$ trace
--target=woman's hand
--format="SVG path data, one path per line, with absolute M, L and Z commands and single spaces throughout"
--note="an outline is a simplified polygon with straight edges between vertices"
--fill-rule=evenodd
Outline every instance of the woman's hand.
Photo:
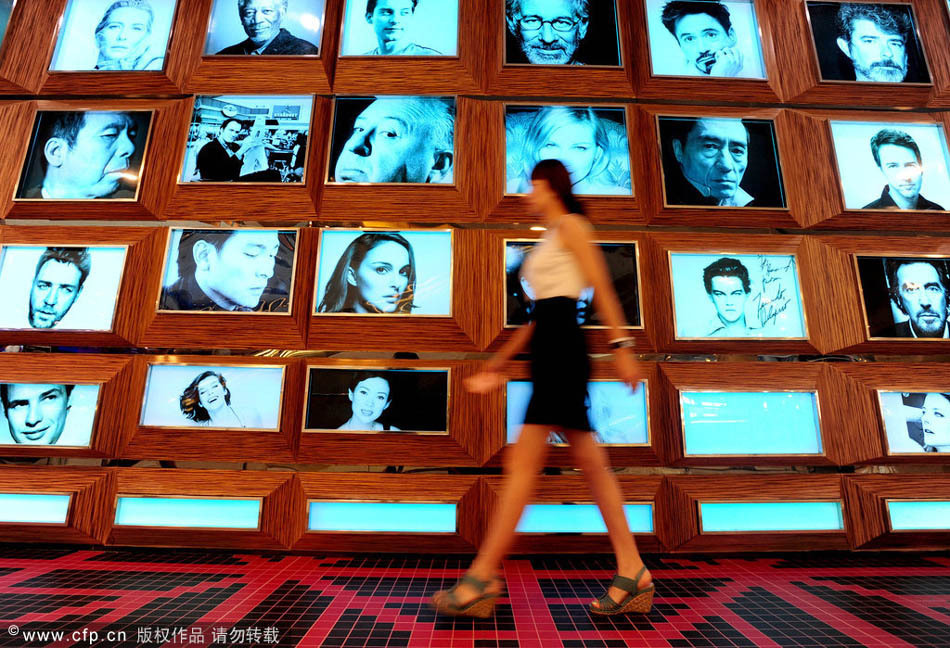
M 640 380 L 645 378 L 643 367 L 634 357 L 631 351 L 627 348 L 621 348 L 614 351 L 614 359 L 618 376 L 622 381 L 629 385 L 632 389 L 636 389 Z
M 498 371 L 494 370 L 483 370 L 465 379 L 464 384 L 468 391 L 477 394 L 485 394 L 504 385 L 506 379 L 505 375 Z

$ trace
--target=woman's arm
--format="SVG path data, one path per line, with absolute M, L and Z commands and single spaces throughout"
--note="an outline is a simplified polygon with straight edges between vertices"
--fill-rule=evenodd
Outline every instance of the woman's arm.
M 502 347 L 499 351 L 494 354 L 484 367 L 483 371 L 500 371 L 505 364 L 522 350 L 530 340 L 533 334 L 535 323 L 530 322 L 518 328 L 516 332 Z

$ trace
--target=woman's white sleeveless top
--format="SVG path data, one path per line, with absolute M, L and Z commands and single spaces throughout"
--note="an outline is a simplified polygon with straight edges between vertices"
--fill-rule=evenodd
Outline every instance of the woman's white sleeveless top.
M 588 285 L 574 253 L 560 244 L 556 228 L 546 231 L 540 242 L 531 249 L 523 262 L 522 275 L 535 294 L 536 300 L 562 296 L 578 299 L 583 291 Z

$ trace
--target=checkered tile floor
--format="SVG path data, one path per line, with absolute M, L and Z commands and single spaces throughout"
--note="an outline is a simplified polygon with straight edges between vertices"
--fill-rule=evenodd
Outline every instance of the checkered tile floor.
M 327 556 L 271 555 L 151 550 L 81 550 L 0 546 L 0 646 L 268 646 L 371 647 L 564 648 L 800 646 L 950 647 L 950 553 L 812 553 L 746 556 L 652 556 L 646 560 L 658 584 L 653 611 L 647 616 L 592 618 L 585 609 L 588 601 L 601 593 L 612 572 L 608 556 L 515 557 L 504 564 L 508 595 L 499 602 L 492 620 L 439 619 L 427 605 L 428 596 L 458 579 L 470 557 L 389 555 Z

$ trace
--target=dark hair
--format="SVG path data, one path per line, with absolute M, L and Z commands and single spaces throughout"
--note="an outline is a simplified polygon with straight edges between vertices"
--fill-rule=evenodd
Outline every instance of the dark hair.
M 876 163 L 880 168 L 881 164 L 879 154 L 879 150 L 882 145 L 895 145 L 911 149 L 914 153 L 918 162 L 921 164 L 922 160 L 919 148 L 915 141 L 909 134 L 904 131 L 893 129 L 882 129 L 873 136 L 870 141 L 871 152 Z
M 950 274 L 945 260 L 941 259 L 919 258 L 889 258 L 885 258 L 885 271 L 888 284 L 888 290 L 891 300 L 904 312 L 903 306 L 900 301 L 899 288 L 896 275 L 901 266 L 911 264 L 922 263 L 931 265 L 935 270 L 938 276 L 938 279 L 945 291 L 950 287 Z
M 9 403 L 9 396 L 8 391 L 10 384 L 26 384 L 24 383 L 0 383 L 0 402 L 2 402 L 4 413 L 7 414 Z M 75 385 L 71 384 L 61 384 L 65 391 L 67 399 L 69 397 Z
M 672 0 L 663 7 L 661 21 L 671 34 L 676 37 L 676 25 L 684 16 L 698 14 L 706 14 L 718 21 L 727 33 L 732 27 L 729 9 L 718 0 Z
M 843 38 L 850 43 L 852 38 L 854 21 L 863 19 L 873 22 L 884 32 L 899 34 L 905 43 L 913 28 L 912 21 L 906 13 L 892 11 L 882 4 L 844 3 L 839 8 L 836 19 L 836 26 L 839 37 Z
M 392 383 L 387 375 L 381 372 L 367 371 L 357 371 L 350 381 L 349 386 L 350 389 L 354 389 L 363 381 L 374 378 L 380 378 L 384 380 L 390 388 L 392 390 Z M 392 392 L 390 390 L 390 401 L 392 398 Z
M 705 268 L 703 272 L 703 278 L 705 289 L 708 294 L 712 294 L 712 281 L 713 277 L 720 276 L 727 277 L 731 276 L 739 278 L 742 283 L 744 292 L 749 293 L 751 288 L 748 269 L 737 259 L 728 257 L 723 257 L 712 263 Z
M 569 213 L 584 214 L 584 209 L 572 190 L 572 182 L 569 173 L 563 163 L 555 159 L 540 160 L 531 172 L 531 180 L 546 180 L 551 188 L 556 194 Z
M 78 288 L 82 287 L 91 269 L 91 260 L 88 248 L 82 247 L 47 247 L 41 255 L 35 268 L 34 276 L 34 280 L 44 265 L 49 261 L 72 264 L 79 270 L 80 274 Z
M 225 403 L 230 406 L 231 393 L 227 386 L 225 378 L 220 374 L 213 371 L 207 370 L 198 375 L 183 391 L 180 397 L 180 408 L 185 417 L 196 422 L 205 422 L 210 421 L 210 414 L 200 403 L 198 388 L 199 383 L 206 378 L 213 376 L 217 378 L 225 391 Z
M 377 0 L 367 0 L 366 14 L 368 15 L 373 13 L 376 7 Z M 414 13 L 419 0 L 412 0 L 412 9 Z
M 232 117 L 228 117 L 220 124 L 219 129 L 222 130 L 227 126 L 229 122 L 233 122 L 238 123 L 239 127 L 244 128 L 244 123 L 240 120 L 236 118 Z
M 226 242 L 235 234 L 237 230 L 202 230 L 183 230 L 178 245 L 178 275 L 183 279 L 194 279 L 196 271 L 196 263 L 194 257 L 194 247 L 197 242 L 204 241 L 214 246 L 216 250 L 220 251 Z
M 381 232 L 365 232 L 353 240 L 343 252 L 326 284 L 325 293 L 316 312 L 350 312 L 360 300 L 359 290 L 348 283 L 346 275 L 348 269 L 357 270 L 370 250 L 384 242 L 394 242 L 400 244 L 407 250 L 409 259 L 409 273 L 407 287 L 397 303 L 396 313 L 412 313 L 416 278 L 414 254 L 410 243 L 400 233 L 380 231 Z
M 78 135 L 85 123 L 85 111 L 50 111 L 42 113 L 37 140 L 37 145 L 44 146 L 50 139 L 57 138 L 65 139 L 70 149 L 75 146 Z M 39 155 L 41 167 L 44 173 L 49 165 L 45 155 Z

